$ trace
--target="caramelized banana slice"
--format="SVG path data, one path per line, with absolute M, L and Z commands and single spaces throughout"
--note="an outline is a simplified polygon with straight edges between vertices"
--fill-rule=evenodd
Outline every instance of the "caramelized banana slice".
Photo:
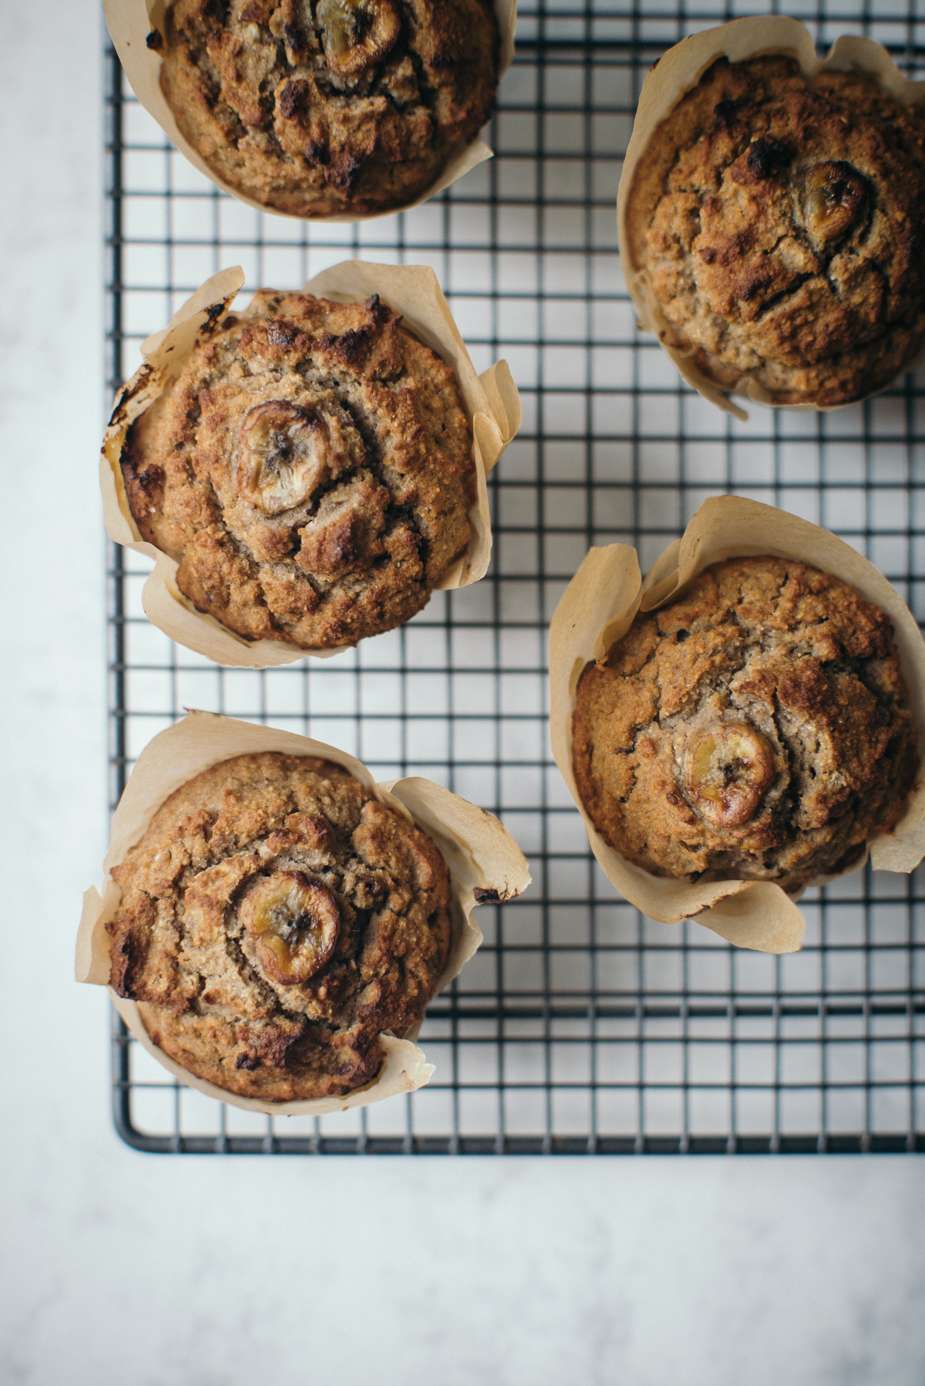
M 738 828 L 751 819 L 772 780 L 774 771 L 771 747 L 761 735 L 747 724 L 717 724 L 695 735 L 686 748 L 683 773 L 687 798 L 705 819 L 718 828 Z
M 241 918 L 247 932 L 255 941 L 258 964 L 270 980 L 282 985 L 300 985 L 319 972 L 331 956 L 339 933 L 340 919 L 337 903 L 329 890 L 300 872 L 281 871 L 264 878 L 250 890 L 241 905 Z
M 861 217 L 866 202 L 866 184 L 862 176 L 846 162 L 826 162 L 815 166 L 806 174 L 803 210 L 804 223 L 808 232 L 817 243 L 828 243 L 841 238 Z
M 322 27 L 322 39 L 327 64 L 331 71 L 340 76 L 354 76 L 381 59 L 391 50 L 399 34 L 400 18 L 392 0 L 319 0 L 316 11 L 318 21 Z
M 275 400 L 255 405 L 245 415 L 241 430 L 241 443 L 236 483 L 239 495 L 265 513 L 273 514 L 299 504 L 310 496 L 327 475 L 330 441 L 323 421 L 314 410 Z

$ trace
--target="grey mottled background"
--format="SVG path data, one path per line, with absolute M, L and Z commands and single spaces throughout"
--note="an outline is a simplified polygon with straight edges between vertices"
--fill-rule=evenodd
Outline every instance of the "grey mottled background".
M 70 1386 L 236 1386 L 240 1383 L 424 1386 L 618 1383 L 622 1386 L 862 1386 L 919 1386 L 925 1379 L 925 1162 L 919 1157 L 731 1159 L 270 1161 L 143 1157 L 119 1145 L 108 1114 L 107 1001 L 102 993 L 72 984 L 71 958 L 81 890 L 97 877 L 105 832 L 104 549 L 96 486 L 96 454 L 103 415 L 100 78 L 101 20 L 94 4 L 50 0 L 42 5 L 0 6 L 0 123 L 4 179 L 0 206 L 4 303 L 0 348 L 0 431 L 3 472 L 3 843 L 7 892 L 0 957 L 0 1202 L 0 1383 Z

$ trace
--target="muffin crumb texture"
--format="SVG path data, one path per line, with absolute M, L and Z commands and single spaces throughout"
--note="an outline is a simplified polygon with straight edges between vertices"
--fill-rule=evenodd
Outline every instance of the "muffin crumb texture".
M 163 804 L 141 840 L 111 872 L 123 890 L 119 912 L 109 924 L 112 985 L 119 995 L 135 1000 L 152 1041 L 185 1070 L 237 1095 L 273 1102 L 340 1096 L 373 1080 L 381 1064 L 380 1032 L 402 1036 L 420 1020 L 446 966 L 450 932 L 449 870 L 433 842 L 403 817 L 382 806 L 356 778 L 330 761 L 275 753 L 254 753 L 219 763 L 188 782 Z
M 658 876 L 776 881 L 789 892 L 846 869 L 861 856 L 872 833 L 891 830 L 901 816 L 918 768 L 918 748 L 889 619 L 843 581 L 796 561 L 762 557 L 726 560 L 706 569 L 677 601 L 636 621 L 602 665 L 587 664 L 580 680 L 573 722 L 573 765 L 581 798 L 600 834 L 625 858 Z
M 339 648 L 403 623 L 420 610 L 471 540 L 469 513 L 475 494 L 472 436 L 453 369 L 401 325 L 401 317 L 374 296 L 361 304 L 337 304 L 303 294 L 259 291 L 245 317 L 229 316 L 191 352 L 180 374 L 131 427 L 123 450 L 122 469 L 129 506 L 143 538 L 179 562 L 176 584 L 195 606 L 247 640 L 272 639 L 306 649 Z
M 780 404 L 840 405 L 862 398 L 889 383 L 918 353 L 925 338 L 925 107 L 904 105 L 863 73 L 824 71 L 808 81 L 793 58 L 770 56 L 737 63 L 720 58 L 657 128 L 635 172 L 626 218 L 633 268 L 644 273 L 677 341 L 700 372 L 726 390 L 752 380 Z
M 428 191 L 454 155 L 470 143 L 488 118 L 498 82 L 499 28 L 490 0 L 235 0 L 178 0 L 167 10 L 160 84 L 182 134 L 211 170 L 231 188 L 276 211 L 298 216 L 369 215 L 403 207 Z

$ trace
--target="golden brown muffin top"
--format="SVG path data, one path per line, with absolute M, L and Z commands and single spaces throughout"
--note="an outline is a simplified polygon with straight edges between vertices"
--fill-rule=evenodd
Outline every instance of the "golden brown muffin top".
M 720 58 L 656 130 L 636 170 L 626 217 L 634 267 L 647 272 L 653 293 L 679 339 L 693 347 L 692 363 L 726 389 L 750 377 L 781 403 L 839 405 L 860 398 L 887 384 L 917 353 L 925 335 L 925 108 L 904 106 L 867 75 L 826 71 L 807 81 L 794 59 L 776 56 L 735 63 Z
M 271 209 L 300 216 L 367 214 L 401 208 L 427 191 L 456 152 L 471 143 L 488 118 L 498 82 L 499 36 L 492 0 L 244 0 L 175 0 L 166 15 L 166 34 L 155 33 L 148 42 L 162 49 L 161 86 L 183 135 L 215 174 L 231 187 Z
M 143 537 L 178 561 L 177 585 L 194 605 L 246 639 L 278 639 L 306 649 L 343 646 L 401 624 L 419 611 L 470 541 L 468 511 L 474 500 L 472 438 L 453 369 L 402 327 L 400 317 L 374 296 L 361 305 L 340 305 L 302 294 L 256 293 L 256 316 L 226 318 L 214 336 L 197 344 L 178 376 L 131 428 L 121 463 L 129 505 Z
M 919 750 L 888 616 L 839 579 L 794 560 L 758 557 L 725 560 L 704 570 L 675 602 L 638 619 L 601 665 L 587 664 L 580 681 L 573 723 L 573 765 L 581 798 L 600 834 L 624 857 L 658 876 L 774 880 L 790 891 L 851 866 L 872 834 L 896 826 L 917 771 Z
M 106 928 L 111 937 L 111 984 L 120 995 L 137 1001 L 149 1035 L 176 1062 L 195 1075 L 237 1094 L 273 1102 L 343 1094 L 373 1079 L 383 1059 L 376 1037 L 385 1030 L 400 1036 L 420 1021 L 445 967 L 449 944 L 450 874 L 434 843 L 403 817 L 382 806 L 347 770 L 318 758 L 255 752 L 219 763 L 189 781 L 165 801 L 143 836 L 111 874 L 123 889 L 119 912 Z

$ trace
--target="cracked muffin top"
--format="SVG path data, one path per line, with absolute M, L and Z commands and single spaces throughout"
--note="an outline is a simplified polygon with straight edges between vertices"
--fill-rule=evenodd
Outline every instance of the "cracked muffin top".
M 247 640 L 274 639 L 306 649 L 346 646 L 402 623 L 419 611 L 471 540 L 468 512 L 475 499 L 472 436 L 453 369 L 407 331 L 396 314 L 374 296 L 361 305 L 340 305 L 303 294 L 260 291 L 245 319 L 230 316 L 193 350 L 178 376 L 131 427 L 121 459 L 128 503 L 143 538 L 178 561 L 177 585 L 195 606 Z
M 693 365 L 723 389 L 751 379 L 782 404 L 842 405 L 884 387 L 917 354 L 925 336 L 925 108 L 904 106 L 869 76 L 827 70 L 808 81 L 794 59 L 774 55 L 736 64 L 720 58 L 655 131 L 633 178 L 626 223 L 634 267 L 647 275 L 652 293 Z
M 166 33 L 153 31 L 147 42 L 162 51 L 161 86 L 182 134 L 210 169 L 230 187 L 271 209 L 299 216 L 365 215 L 397 209 L 425 194 L 455 154 L 472 142 L 488 118 L 498 83 L 499 33 L 492 0 L 175 0 L 166 13 Z
M 919 765 L 916 738 L 890 622 L 884 613 L 841 580 L 797 561 L 759 557 L 724 560 L 704 570 L 676 601 L 637 620 L 601 665 L 587 664 L 581 677 L 573 720 L 573 765 L 581 799 L 600 834 L 624 857 L 658 876 L 776 881 L 790 892 L 851 866 L 872 834 L 892 829 L 902 814 Z
M 136 1000 L 150 1038 L 184 1069 L 235 1094 L 273 1102 L 341 1095 L 372 1080 L 384 1058 L 376 1039 L 383 1030 L 401 1037 L 420 1020 L 446 966 L 450 933 L 449 870 L 432 841 L 403 817 L 382 806 L 346 769 L 318 758 L 255 752 L 219 763 L 189 781 L 164 802 L 140 841 L 111 873 L 123 889 L 119 912 L 109 924 L 112 985 L 119 995 Z

